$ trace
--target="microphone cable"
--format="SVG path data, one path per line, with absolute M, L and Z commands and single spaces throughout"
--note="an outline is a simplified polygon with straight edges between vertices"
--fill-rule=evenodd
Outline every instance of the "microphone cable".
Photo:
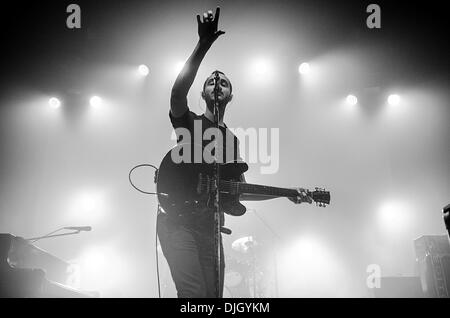
M 141 164 L 137 165 L 131 169 L 128 176 L 130 184 L 138 191 L 142 193 L 147 194 L 157 195 L 157 193 L 155 192 L 150 192 L 144 191 L 135 186 L 131 179 L 131 175 L 134 170 L 141 167 L 151 167 L 155 169 L 155 180 L 154 180 L 156 183 L 156 177 L 158 170 L 159 169 L 155 166 L 150 164 Z
M 141 167 L 151 167 L 155 169 L 155 174 L 154 181 L 156 184 L 158 169 L 156 166 L 149 164 L 139 164 L 132 168 L 129 172 L 128 178 L 130 183 L 133 188 L 140 192 L 144 194 L 157 195 L 157 192 L 150 192 L 142 190 L 135 186 L 132 180 L 131 176 L 134 170 Z M 156 271 L 158 290 L 158 297 L 161 298 L 161 292 L 160 279 L 159 266 L 158 245 L 158 222 L 156 218 L 155 225 L 156 223 L 155 234 L 155 249 L 156 267 Z M 160 209 L 158 203 L 157 210 L 157 217 Z

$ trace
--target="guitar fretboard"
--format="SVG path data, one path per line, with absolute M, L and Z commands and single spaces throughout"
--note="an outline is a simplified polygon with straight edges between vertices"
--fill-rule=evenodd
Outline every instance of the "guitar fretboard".
M 241 182 L 227 181 L 221 180 L 219 186 L 221 191 L 230 193 L 235 194 L 256 194 L 272 196 L 285 197 L 296 197 L 299 193 L 294 189 L 282 188 L 262 185 L 250 184 Z

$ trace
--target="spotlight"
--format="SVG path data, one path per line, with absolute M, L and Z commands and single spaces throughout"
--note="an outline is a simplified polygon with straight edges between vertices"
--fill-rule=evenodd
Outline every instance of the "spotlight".
M 330 297 L 326 295 L 337 295 L 336 287 L 342 283 L 341 278 L 344 273 L 338 257 L 333 254 L 325 243 L 315 237 L 309 237 L 303 236 L 295 240 L 280 251 L 279 272 L 279 280 L 283 285 L 283 293 L 288 296 L 307 297 Z
M 141 75 L 145 77 L 146 76 L 149 74 L 149 69 L 146 65 L 142 64 L 140 66 L 139 64 L 138 70 Z
M 51 97 L 49 100 L 49 105 L 54 108 L 59 108 L 61 105 L 61 103 L 59 99 L 55 97 Z
M 349 105 L 353 106 L 357 104 L 358 101 L 356 96 L 352 95 L 348 95 L 346 99 L 346 101 Z
M 400 99 L 399 95 L 395 94 L 391 94 L 390 96 L 389 94 L 388 101 L 389 105 L 395 106 L 399 104 L 400 100 Z
M 255 59 L 253 62 L 253 73 L 256 73 L 256 75 L 261 76 L 269 75 L 271 68 L 270 61 L 264 58 L 258 58 L 260 59 Z
M 184 61 L 180 61 L 176 63 L 174 67 L 174 70 L 177 75 L 179 74 L 184 66 L 185 62 Z
M 92 96 L 90 99 L 90 105 L 94 107 L 97 107 L 101 105 L 102 101 L 100 97 L 96 96 Z
M 68 217 L 74 222 L 79 223 L 83 223 L 92 224 L 100 220 L 106 216 L 106 212 L 108 208 L 104 191 L 96 189 L 84 189 L 79 192 L 74 194 L 68 203 Z
M 248 77 L 252 85 L 267 84 L 271 83 L 274 79 L 274 75 L 276 75 L 274 66 L 273 62 L 270 58 L 262 57 L 255 57 L 249 62 L 248 71 Z
M 125 257 L 121 255 L 117 247 L 110 244 L 103 244 L 101 245 L 91 246 L 83 251 L 77 258 L 76 261 L 79 265 L 80 269 L 80 275 L 82 279 L 82 287 L 89 289 L 95 289 L 103 293 L 113 293 L 129 278 L 127 273 L 129 273 L 130 269 L 127 265 L 126 261 L 124 261 Z
M 299 73 L 303 75 L 307 74 L 310 70 L 310 65 L 307 63 L 305 62 L 301 64 L 300 65 L 298 69 Z
M 410 212 L 411 209 L 404 203 L 400 202 L 386 202 L 379 207 L 378 216 L 380 224 L 384 230 L 388 231 L 392 233 L 400 233 L 406 230 L 411 223 L 412 219 L 412 216 Z

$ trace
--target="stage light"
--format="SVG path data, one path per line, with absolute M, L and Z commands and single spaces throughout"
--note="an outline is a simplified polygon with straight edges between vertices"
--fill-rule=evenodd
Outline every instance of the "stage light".
M 260 76 L 264 75 L 268 75 L 271 69 L 269 61 L 263 58 L 259 58 L 259 59 L 254 60 L 252 69 L 255 74 Z
M 299 73 L 303 75 L 307 74 L 308 72 L 309 74 L 310 69 L 310 65 L 307 63 L 305 62 L 301 64 L 300 65 L 298 69 Z
M 406 205 L 400 202 L 395 201 L 393 202 L 387 202 L 383 204 L 379 207 L 378 216 L 380 224 L 383 229 L 393 233 L 399 233 L 403 231 L 410 225 L 411 217 L 411 213 Z
M 111 244 L 102 245 L 92 246 L 83 251 L 81 255 L 76 260 L 80 267 L 81 278 L 80 280 L 82 289 L 88 289 L 95 290 L 107 295 L 121 288 L 128 278 L 127 274 L 130 270 L 125 262 L 123 257 L 120 253 L 118 248 Z
M 356 96 L 352 95 L 348 95 L 346 98 L 347 105 L 348 104 L 352 106 L 356 105 L 358 101 Z
M 94 107 L 97 107 L 101 105 L 102 103 L 102 101 L 100 97 L 96 96 L 92 96 L 90 99 L 90 105 Z
M 273 62 L 269 59 L 264 57 L 259 57 L 257 58 L 253 58 L 249 63 L 247 74 L 248 79 L 252 85 L 268 84 L 274 81 L 276 75 Z
M 85 253 L 82 260 L 82 265 L 86 271 L 91 272 L 95 272 L 97 273 L 108 266 L 108 263 L 106 258 L 105 251 L 101 249 L 96 248 L 98 249 L 93 248 Z
M 399 104 L 400 100 L 400 99 L 399 95 L 395 94 L 391 94 L 390 96 L 389 94 L 388 101 L 389 105 L 396 106 Z
M 77 193 L 72 197 L 68 203 L 69 215 L 68 222 L 72 222 L 76 223 L 94 225 L 101 220 L 105 216 L 107 209 L 108 209 L 104 191 L 97 189 L 86 189 Z
M 185 64 L 185 62 L 184 61 L 180 61 L 176 63 L 174 67 L 174 70 L 177 76 L 180 73 Z
M 61 103 L 59 99 L 55 97 L 51 97 L 49 100 L 49 105 L 54 108 L 59 108 L 61 105 Z
M 339 292 L 337 288 L 344 278 L 344 274 L 342 266 L 339 259 L 332 252 L 320 239 L 310 236 L 304 236 L 286 246 L 280 253 L 278 268 L 279 277 L 282 288 L 282 293 L 281 297 L 334 297 L 339 296 Z
M 140 66 L 139 64 L 138 70 L 141 75 L 145 77 L 146 76 L 149 74 L 149 69 L 146 65 L 142 64 Z

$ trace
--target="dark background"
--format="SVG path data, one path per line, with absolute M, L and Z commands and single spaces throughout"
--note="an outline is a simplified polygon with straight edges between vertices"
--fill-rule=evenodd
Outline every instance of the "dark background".
M 147 15 L 157 15 L 163 6 L 170 7 L 173 14 L 190 7 L 193 14 L 200 13 L 203 8 L 212 8 L 217 5 L 228 6 L 226 2 L 202 1 L 139 1 L 76 1 L 82 9 L 82 26 L 81 30 L 67 29 L 65 23 L 66 17 L 65 10 L 70 1 L 16 1 L 2 5 L 3 16 L 1 20 L 2 48 L 2 74 L 5 79 L 4 84 L 27 81 L 40 86 L 51 86 L 55 83 L 61 83 L 61 79 L 75 81 L 73 67 L 78 63 L 95 63 L 99 61 L 123 61 L 127 57 L 119 56 L 114 52 L 115 39 L 133 32 L 135 28 L 150 22 Z M 288 21 L 293 31 L 314 33 L 316 40 L 315 46 L 307 48 L 305 52 L 297 52 L 311 56 L 317 55 L 338 45 L 352 44 L 356 42 L 360 45 L 384 46 L 388 57 L 392 58 L 388 80 L 407 77 L 412 81 L 423 80 L 431 77 L 448 79 L 448 65 L 447 35 L 449 23 L 447 18 L 444 4 L 438 0 L 419 4 L 411 1 L 283 1 L 233 1 L 233 8 L 239 13 L 240 9 L 260 11 L 275 7 L 281 10 L 289 11 Z M 382 26 L 380 30 L 366 28 L 365 21 L 367 15 L 365 9 L 371 2 L 381 6 L 382 14 Z M 302 16 L 302 12 L 313 10 L 315 14 L 308 17 Z M 379 81 L 387 80 L 385 74 Z M 173 15 L 166 18 L 173 19 Z

